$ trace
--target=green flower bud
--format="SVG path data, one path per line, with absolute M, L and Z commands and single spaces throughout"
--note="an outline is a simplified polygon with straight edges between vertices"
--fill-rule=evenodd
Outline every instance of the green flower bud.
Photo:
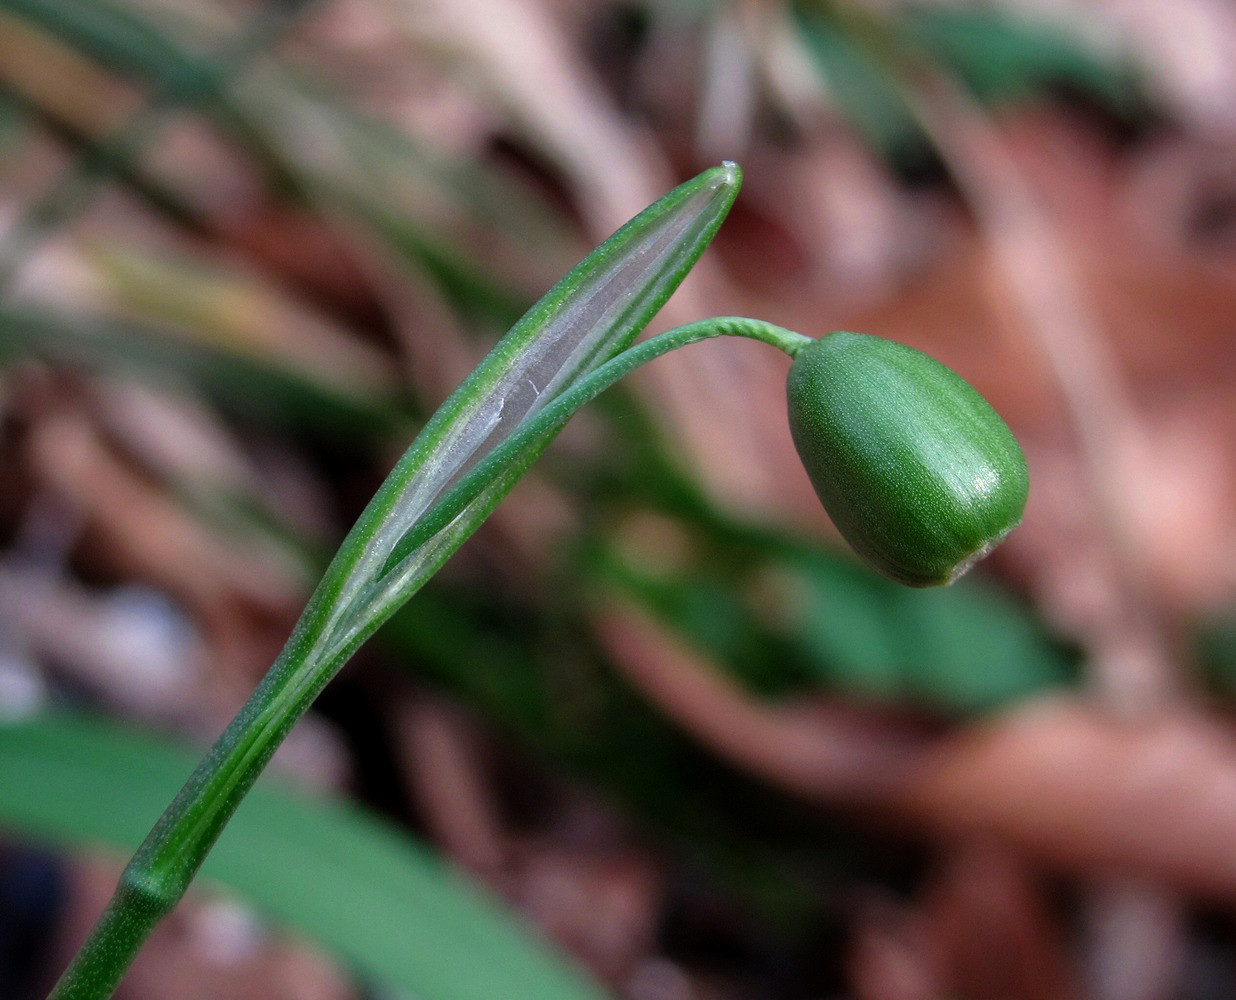
M 794 442 L 821 502 L 843 536 L 857 552 L 882 573 L 913 587 L 950 583 L 991 550 L 1021 521 L 1028 492 L 1028 474 L 1023 453 L 1008 427 L 974 388 L 945 366 L 912 347 L 875 337 L 839 331 L 811 343 L 797 353 L 787 381 L 788 415 Z

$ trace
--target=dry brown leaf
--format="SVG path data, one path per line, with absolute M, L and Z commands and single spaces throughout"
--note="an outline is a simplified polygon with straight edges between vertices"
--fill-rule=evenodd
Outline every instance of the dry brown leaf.
M 936 1000 L 943 992 L 938 969 L 924 922 L 916 911 L 882 898 L 871 898 L 860 908 L 847 965 L 850 980 L 857 1000 Z
M 895 805 L 939 833 L 989 834 L 1057 864 L 1075 868 L 1139 875 L 1160 879 L 1212 897 L 1236 902 L 1236 853 L 1230 832 L 1236 828 L 1236 741 L 1229 730 L 1195 712 L 1185 711 L 1135 722 L 1119 721 L 1084 703 L 1064 698 L 1033 703 L 958 733 L 923 754 Z
M 397 749 L 412 794 L 418 802 L 430 833 L 455 860 L 481 877 L 492 880 L 500 877 L 507 860 L 507 838 L 482 769 L 476 745 L 476 734 L 465 716 L 440 701 L 425 699 L 412 700 L 404 698 L 396 705 Z
M 1194 709 L 1121 721 L 1093 705 L 1068 697 L 1033 702 L 929 742 L 908 737 L 900 727 L 860 722 L 840 708 L 829 714 L 759 702 L 637 612 L 626 608 L 607 612 L 597 625 L 618 668 L 648 699 L 718 755 L 797 795 L 829 803 L 860 807 L 910 830 L 948 837 L 986 835 L 1061 868 L 1095 873 L 1136 875 L 1236 903 L 1236 853 L 1230 832 L 1236 828 L 1236 736 Z
M 923 920 L 947 993 L 976 1000 L 1078 1000 L 1082 994 L 1072 967 L 1060 925 L 1048 906 L 1043 883 L 1021 857 L 989 841 L 967 840 L 950 852 L 929 883 L 922 905 Z

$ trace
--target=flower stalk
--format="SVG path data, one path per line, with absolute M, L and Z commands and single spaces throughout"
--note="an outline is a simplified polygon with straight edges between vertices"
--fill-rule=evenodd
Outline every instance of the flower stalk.
M 790 355 L 789 408 L 796 443 L 821 497 L 854 546 L 887 573 L 891 567 L 868 537 L 912 533 L 906 544 L 913 553 L 916 491 L 893 488 L 864 473 L 888 464 L 888 454 L 918 469 L 921 484 L 932 470 L 953 469 L 986 440 L 1013 441 L 1001 422 L 960 378 L 916 352 L 893 392 L 856 393 L 846 388 L 873 376 L 872 357 L 905 360 L 901 344 L 851 356 L 849 333 L 815 340 L 757 319 L 722 317 L 691 323 L 631 345 L 700 256 L 729 210 L 742 179 L 738 166 L 728 163 L 697 176 L 645 210 L 585 259 L 520 320 L 437 411 L 395 467 L 344 541 L 276 662 L 138 849 L 99 923 L 50 996 L 50 1000 L 103 1000 L 110 996 L 150 931 L 179 902 L 216 839 L 291 728 L 359 646 L 465 542 L 580 407 L 641 365 L 693 342 L 732 335 L 767 343 Z M 934 437 L 915 436 L 914 405 L 927 413 Z M 1025 471 L 1016 442 L 997 458 Z M 977 512 L 974 508 L 951 511 L 953 529 Z M 966 421 L 949 415 L 964 411 L 982 419 Z M 842 347 L 837 366 L 819 364 L 832 356 Z M 1014 496 L 1002 513 L 1021 512 Z M 928 582 L 894 571 L 905 582 Z

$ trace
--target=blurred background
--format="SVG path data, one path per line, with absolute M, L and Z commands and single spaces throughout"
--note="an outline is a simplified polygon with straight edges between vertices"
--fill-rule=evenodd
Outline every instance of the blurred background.
M 662 359 L 585 409 L 476 537 L 355 659 L 290 738 L 271 768 L 288 796 L 225 835 L 219 866 L 157 932 L 117 996 L 147 998 L 621 997 L 636 1000 L 1208 999 L 1236 992 L 1236 349 L 1236 9 L 1221 0 L 1080 0 L 907 3 L 750 0 L 0 0 L 0 940 L 0 996 L 43 997 L 108 896 L 125 857 L 273 659 L 333 549 L 418 427 L 512 321 L 591 247 L 673 185 L 726 158 L 741 162 L 747 182 L 727 224 L 653 329 L 714 315 L 750 314 L 815 336 L 840 327 L 896 338 L 934 354 L 978 386 L 1024 442 L 1033 483 L 1024 526 L 956 587 L 917 593 L 874 578 L 839 544 L 795 457 L 784 417 L 785 357 L 754 344 L 712 342 Z M 416 854 L 431 881 L 408 894 L 350 838 Z M 436 857 L 497 897 L 493 931 L 456 916 L 464 885 Z M 502 970 L 526 960 L 577 985 L 507 989 Z M 440 929 L 464 947 L 417 947 Z M 489 968 L 499 980 L 483 994 L 467 978 Z

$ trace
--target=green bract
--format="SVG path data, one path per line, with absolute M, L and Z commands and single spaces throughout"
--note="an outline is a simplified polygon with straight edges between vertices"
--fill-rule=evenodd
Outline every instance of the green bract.
M 1028 475 L 1023 453 L 1008 427 L 976 390 L 945 366 L 914 348 L 876 337 L 838 331 L 798 350 L 787 384 L 789 422 L 796 447 L 820 499 L 843 536 L 875 569 L 912 587 L 950 583 L 998 544 L 1021 520 L 1028 493 Z

